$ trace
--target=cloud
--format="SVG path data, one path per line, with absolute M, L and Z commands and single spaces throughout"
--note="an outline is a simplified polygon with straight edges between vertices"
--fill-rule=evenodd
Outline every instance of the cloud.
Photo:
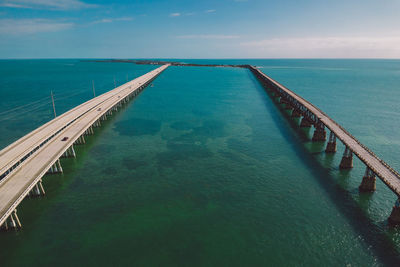
M 168 16 L 173 17 L 177 17 L 181 15 L 181 13 L 175 12 L 177 13 L 172 13 Z
M 4 2 L 5 3 L 0 3 L 0 7 L 15 8 L 30 8 L 29 6 L 25 6 L 23 5 L 10 3 Z
M 13 35 L 28 34 L 32 34 L 42 32 L 54 32 L 69 29 L 75 25 L 72 23 L 57 20 L 39 19 L 0 19 L 0 35 Z
M 177 38 L 184 39 L 235 39 L 240 38 L 240 36 L 234 35 L 179 35 L 181 36 L 177 36 Z
M 88 4 L 79 0 L 0 0 L 0 7 L 17 8 L 21 8 L 40 9 L 63 10 L 76 10 L 80 9 L 97 7 L 97 5 L 92 4 Z
M 92 22 L 92 24 L 105 23 L 111 23 L 117 21 L 131 21 L 134 19 L 131 17 L 122 17 L 118 18 L 105 18 Z
M 214 9 L 208 9 L 210 10 L 206 10 L 205 13 L 213 13 L 217 11 Z
M 239 45 L 250 50 L 259 56 L 276 57 L 326 57 L 330 58 L 341 57 L 400 57 L 400 37 L 308 37 L 306 38 L 273 38 L 256 41 L 243 42 Z
M 97 20 L 93 22 L 93 24 L 104 23 L 110 23 L 114 20 L 105 18 L 103 19 Z
M 113 20 L 118 21 L 132 21 L 133 19 L 133 17 L 119 17 L 121 18 L 116 18 Z

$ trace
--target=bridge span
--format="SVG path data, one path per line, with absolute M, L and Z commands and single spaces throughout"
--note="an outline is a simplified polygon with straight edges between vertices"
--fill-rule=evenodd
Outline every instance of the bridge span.
M 329 139 L 325 151 L 327 153 L 332 153 L 336 152 L 336 140 L 339 139 L 346 147 L 341 161 L 339 167 L 342 169 L 348 169 L 353 167 L 353 153 L 366 165 L 365 174 L 359 187 L 359 191 L 364 192 L 371 192 L 376 190 L 376 175 L 397 195 L 398 199 L 395 204 L 389 217 L 389 222 L 395 224 L 400 224 L 400 174 L 392 168 L 341 126 L 322 111 L 306 100 L 268 76 L 254 66 L 247 66 L 265 88 L 270 90 L 274 97 L 278 99 L 280 103 L 284 104 L 286 110 L 292 110 L 291 117 L 302 117 L 300 127 L 309 127 L 314 126 L 315 130 L 312 139 L 313 142 L 317 142 L 326 141 L 326 127 L 330 130 Z
M 45 194 L 42 184 L 42 177 L 47 173 L 58 173 L 63 171 L 59 159 L 63 157 L 75 157 L 74 145 L 80 145 L 85 143 L 85 136 L 93 133 L 93 127 L 99 127 L 104 120 L 121 106 L 136 95 L 171 64 L 166 64 L 140 77 L 86 102 L 76 107 L 38 128 L 0 151 L 0 226 L 4 229 L 18 229 L 22 227 L 17 214 L 17 207 L 26 196 L 37 196 Z M 336 153 L 337 138 L 345 145 L 345 150 L 339 166 L 342 169 L 349 169 L 353 167 L 353 153 L 367 166 L 359 188 L 360 192 L 373 192 L 376 188 L 376 176 L 396 194 L 398 198 L 389 217 L 389 223 L 394 224 L 400 224 L 400 174 L 392 168 L 320 109 L 265 74 L 256 67 L 248 65 L 240 65 L 251 71 L 263 86 L 268 91 L 283 104 L 287 110 L 291 110 L 291 117 L 302 117 L 299 127 L 315 127 L 312 142 L 324 142 L 327 138 L 326 128 L 330 130 L 329 138 L 325 149 L 325 153 Z
M 152 71 L 88 101 L 59 116 L 23 137 L 0 151 L 0 225 L 4 230 L 21 228 L 21 223 L 17 215 L 17 207 L 25 197 L 45 195 L 41 177 L 48 173 L 58 173 L 63 172 L 59 159 L 63 157 L 75 157 L 74 145 L 84 144 L 86 135 L 94 134 L 93 127 L 99 127 L 104 120 L 120 107 L 134 97 L 170 65 L 166 64 Z

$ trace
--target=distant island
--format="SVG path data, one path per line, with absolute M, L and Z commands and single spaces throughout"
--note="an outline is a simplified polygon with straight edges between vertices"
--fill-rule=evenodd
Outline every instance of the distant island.
M 244 68 L 249 68 L 250 66 L 246 64 L 245 65 L 225 64 L 203 64 L 187 63 L 171 61 L 167 61 L 147 60 L 138 60 L 116 59 L 105 59 L 103 60 L 85 60 L 83 61 L 90 62 L 101 62 L 122 63 L 132 63 L 140 65 L 162 65 L 169 64 L 172 66 L 185 66 L 206 67 L 225 67 Z

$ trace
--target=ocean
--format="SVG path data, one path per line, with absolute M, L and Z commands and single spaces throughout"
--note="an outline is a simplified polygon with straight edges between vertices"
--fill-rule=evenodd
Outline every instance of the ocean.
M 365 170 L 364 164 L 354 157 L 354 169 L 341 171 L 338 166 L 345 147 L 338 141 L 338 152 L 333 155 L 325 155 L 323 145 L 310 142 L 312 131 L 298 128 L 299 119 L 292 119 L 268 95 L 248 69 L 234 68 L 187 67 L 170 67 L 136 98 L 115 114 L 89 137 L 85 145 L 76 146 L 77 158 L 60 160 L 65 174 L 49 175 L 43 178 L 46 195 L 40 198 L 26 198 L 17 209 L 23 228 L 19 232 L 0 232 L 0 266 L 109 266 L 360 266 L 398 266 L 400 261 L 400 229 L 388 226 L 387 219 L 397 198 L 378 178 L 376 192 L 359 194 L 358 188 Z M 328 114 L 396 170 L 400 170 L 400 60 L 313 60 L 259 59 L 258 60 L 178 60 L 191 63 L 251 64 L 259 67 L 265 73 L 308 100 Z M 56 59 L 52 60 L 0 60 L 0 149 L 6 146 L 54 117 L 50 94 L 54 94 L 57 115 L 93 97 L 92 82 L 98 95 L 151 70 L 157 66 L 85 61 L 78 59 Z

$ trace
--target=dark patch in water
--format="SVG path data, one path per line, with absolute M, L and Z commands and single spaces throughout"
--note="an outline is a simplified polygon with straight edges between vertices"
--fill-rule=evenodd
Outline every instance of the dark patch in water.
M 167 145 L 168 151 L 157 154 L 157 159 L 159 167 L 170 167 L 175 165 L 176 161 L 181 160 L 195 159 L 211 157 L 212 156 L 212 152 L 204 146 L 187 143 L 179 143 L 175 141 L 169 141 Z
M 244 159 L 242 158 L 238 155 L 234 153 L 227 151 L 220 150 L 219 153 L 226 158 L 233 161 L 243 164 L 248 165 L 252 165 L 252 164 L 248 162 Z
M 156 120 L 136 119 L 130 119 L 132 120 L 127 120 L 121 121 L 116 123 L 115 129 L 120 135 L 131 136 L 152 135 L 154 135 L 160 131 L 161 127 L 161 121 Z
M 193 128 L 192 124 L 189 123 L 184 121 L 179 121 L 181 122 L 176 122 L 171 124 L 170 126 L 172 129 L 179 130 L 189 130 Z
M 96 155 L 108 155 L 111 150 L 112 152 L 115 148 L 115 146 L 107 144 L 100 144 L 95 146 L 91 149 L 91 153 L 95 154 Z
M 143 160 L 138 160 L 126 157 L 126 158 L 123 159 L 123 163 L 126 168 L 130 170 L 134 170 L 140 167 L 148 165 L 147 164 L 147 162 Z
M 242 153 L 246 154 L 246 153 L 248 150 L 248 143 L 242 141 L 235 138 L 229 138 L 227 141 L 227 145 L 229 149 Z
M 208 111 L 196 109 L 192 109 L 192 113 L 195 115 L 202 117 L 206 117 L 211 115 L 212 113 Z
M 167 145 L 168 151 L 160 153 L 157 156 L 158 163 L 160 167 L 164 167 L 173 166 L 175 162 L 179 160 L 198 159 L 210 157 L 212 156 L 212 152 L 205 146 L 207 139 L 212 138 L 222 137 L 226 134 L 225 131 L 225 127 L 223 122 L 218 120 L 210 120 L 204 122 L 202 126 L 196 127 L 190 132 L 186 133 L 167 141 Z
M 116 173 L 117 171 L 118 170 L 114 167 L 108 167 L 104 169 L 103 172 L 104 173 L 108 175 L 111 175 Z
M 218 120 L 209 120 L 204 122 L 202 126 L 193 128 L 193 134 L 197 135 L 206 136 L 211 138 L 222 137 L 225 135 L 225 126 L 223 122 Z

